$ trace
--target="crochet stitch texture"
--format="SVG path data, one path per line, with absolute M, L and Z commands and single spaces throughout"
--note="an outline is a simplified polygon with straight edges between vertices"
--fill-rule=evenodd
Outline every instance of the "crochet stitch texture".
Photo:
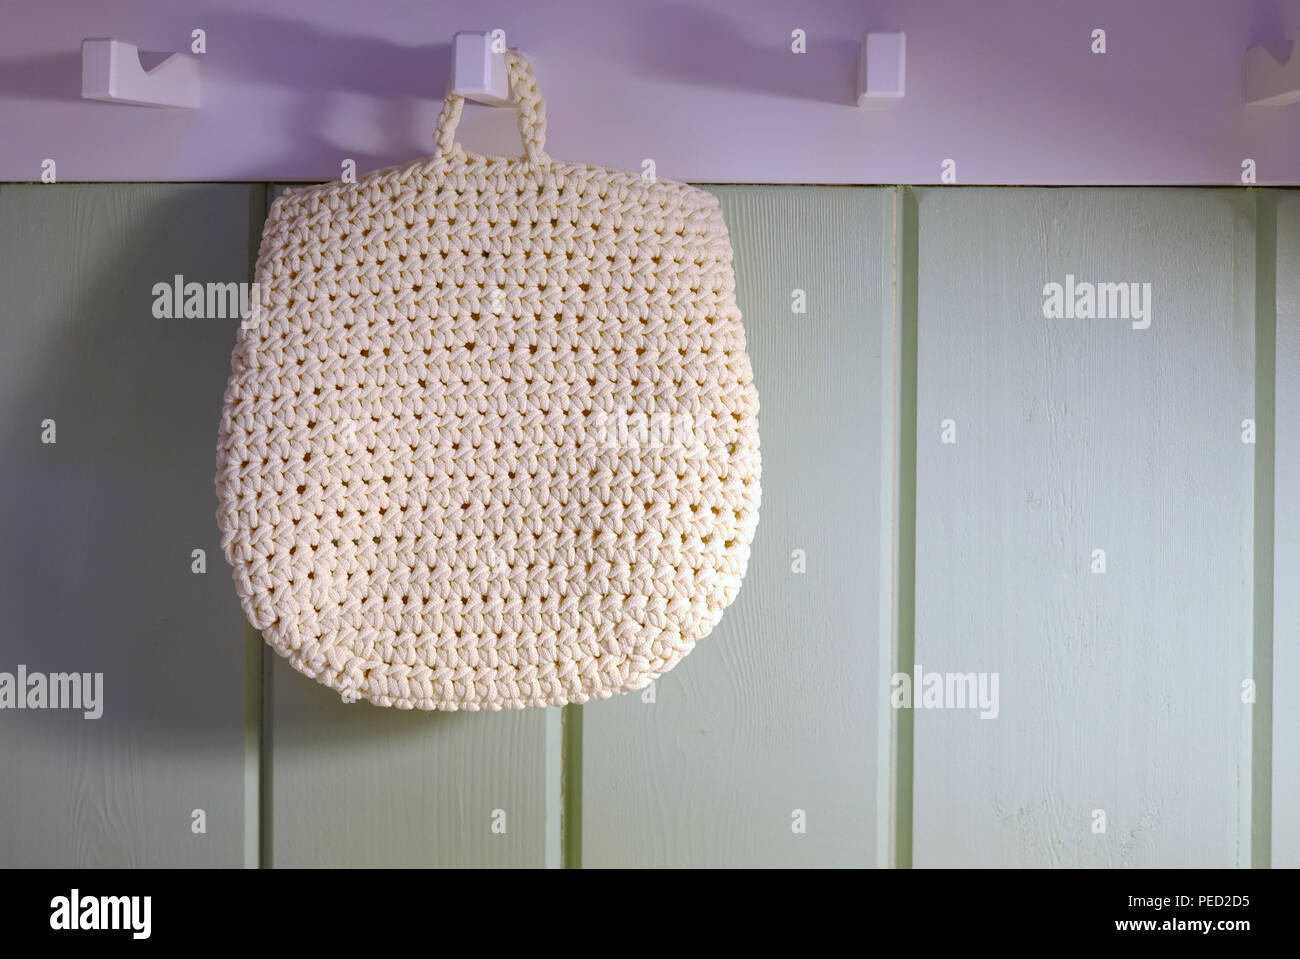
M 255 273 L 260 306 L 238 331 L 220 425 L 216 478 L 222 546 L 247 618 L 294 668 L 339 691 L 384 706 L 427 709 L 494 709 L 579 703 L 641 688 L 676 664 L 720 619 L 744 576 L 760 504 L 758 400 L 735 296 L 730 240 L 716 197 L 684 184 L 552 160 L 545 152 L 545 111 L 526 60 L 510 51 L 506 56 L 526 156 L 507 158 L 466 153 L 453 139 L 463 100 L 448 94 L 430 158 L 359 179 L 288 191 L 276 200 L 266 222 Z

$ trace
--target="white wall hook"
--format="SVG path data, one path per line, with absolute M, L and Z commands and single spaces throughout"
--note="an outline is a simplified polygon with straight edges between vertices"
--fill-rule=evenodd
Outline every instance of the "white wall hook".
M 82 98 L 146 106 L 194 108 L 199 106 L 199 64 L 197 58 L 189 54 L 139 53 L 136 45 L 113 39 L 93 38 L 82 41 Z M 151 69 L 145 70 L 142 58 L 155 62 Z
M 510 101 L 508 76 L 504 52 L 493 52 L 493 35 L 488 33 L 461 32 L 454 34 L 452 67 L 453 79 L 453 92 L 469 100 L 482 104 L 496 106 L 508 105 Z
M 1284 62 L 1277 60 L 1265 46 L 1252 47 L 1246 52 L 1245 66 L 1246 104 L 1278 106 L 1300 101 L 1300 41 L 1300 29 L 1295 35 L 1288 59 Z
M 873 103 L 895 101 L 903 97 L 905 90 L 905 34 L 901 32 L 869 32 L 864 35 L 858 58 L 858 106 Z

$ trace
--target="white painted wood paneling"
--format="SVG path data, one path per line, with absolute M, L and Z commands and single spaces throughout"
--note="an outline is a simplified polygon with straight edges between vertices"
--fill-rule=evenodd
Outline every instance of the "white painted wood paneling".
M 1245 192 L 1197 190 L 940 190 L 919 190 L 919 330 L 916 659 L 927 672 L 999 672 L 999 715 L 987 721 L 968 709 L 916 710 L 914 825 L 915 865 L 1248 866 L 1250 853 L 1250 707 L 1241 703 L 1241 682 L 1252 674 L 1253 447 L 1242 443 L 1241 421 L 1253 415 L 1255 200 Z M 1044 319 L 1044 285 L 1071 275 L 1082 281 L 1152 283 L 1151 328 L 1135 330 L 1127 319 Z M 957 443 L 940 442 L 944 419 L 955 420 Z M 1096 549 L 1105 550 L 1106 573 L 1090 571 Z M 1091 830 L 1095 809 L 1106 811 L 1106 833 Z
M 1277 273 L 1275 502 L 1273 660 L 1272 866 L 1300 868 L 1300 194 L 1277 193 Z
M 893 189 L 718 187 L 736 255 L 737 295 L 759 392 L 763 490 L 759 524 L 744 584 L 717 628 L 656 685 L 653 704 L 637 693 L 583 706 L 583 866 L 876 865 L 885 854 L 879 843 L 877 704 L 881 695 L 879 613 L 881 566 L 882 451 L 890 385 L 881 384 L 893 313 Z M 807 292 L 807 315 L 792 314 L 794 289 Z M 794 550 L 805 551 L 807 573 L 791 572 Z M 807 833 L 792 830 L 795 809 L 806 814 Z
M 548 817 L 560 813 L 548 803 L 546 723 L 552 708 L 492 713 L 432 713 L 378 708 L 363 701 L 345 704 L 338 695 L 297 672 L 269 649 L 271 665 L 270 758 L 270 859 L 273 866 L 425 867 L 546 866 Z M 499 809 L 504 815 L 505 833 L 492 831 Z
M 260 224 L 261 186 L 0 185 L 0 484 L 0 615 L 0 671 L 103 672 L 103 715 L 97 719 L 50 709 L 0 712 L 0 866 L 234 866 L 255 863 L 255 787 L 245 763 L 246 651 L 241 611 L 219 548 L 213 484 L 216 431 L 237 319 L 155 319 L 152 286 L 180 274 L 196 282 L 246 282 L 250 228 Z M 206 550 L 207 573 L 191 572 L 193 549 Z M 42 421 L 55 420 L 57 443 L 42 444 Z M 191 812 L 206 814 L 206 833 L 191 832 Z
M 587 865 L 885 865 L 896 821 L 912 816 L 915 865 L 1251 865 L 1253 763 L 1271 762 L 1271 864 L 1300 866 L 1300 502 L 1300 197 L 1220 190 L 919 190 L 915 660 L 927 671 L 999 672 L 998 719 L 963 710 L 915 710 L 912 808 L 896 810 L 889 696 L 895 594 L 907 577 L 890 567 L 908 527 L 892 510 L 908 437 L 893 431 L 908 373 L 901 369 L 895 256 L 905 218 L 891 188 L 717 187 L 736 251 L 738 291 L 761 400 L 764 499 L 748 577 L 719 627 L 655 687 L 654 704 L 636 694 L 586 706 L 566 771 L 581 777 L 581 805 L 570 795 L 569 848 Z M 391 866 L 558 865 L 561 845 L 559 711 L 428 715 L 345 703 L 256 644 L 249 676 L 244 623 L 219 547 L 212 480 L 217 421 L 236 321 L 153 319 L 151 285 L 172 279 L 244 280 L 261 221 L 261 186 L 0 186 L 0 488 L 11 507 L 1 512 L 0 669 L 104 671 L 105 713 L 99 721 L 54 711 L 0 711 L 0 865 L 257 865 L 261 798 L 264 865 Z M 1256 274 L 1256 203 L 1277 201 L 1275 504 L 1271 758 L 1260 747 L 1240 682 L 1268 671 L 1254 660 L 1255 448 L 1241 443 L 1241 419 L 1270 417 L 1256 406 Z M 1122 319 L 1044 319 L 1042 285 L 1070 273 L 1080 281 L 1151 282 L 1154 314 L 1146 331 Z M 268 682 L 260 786 L 257 727 L 262 666 Z M 190 573 L 190 549 L 207 549 L 208 573 Z M 58 444 L 39 443 L 44 418 L 57 419 Z M 808 314 L 790 312 L 793 289 L 808 291 Z M 206 810 L 207 834 L 189 831 L 194 808 Z M 1091 573 L 1092 550 L 1106 550 L 1106 574 Z M 791 572 L 792 550 L 806 551 L 807 573 Z M 945 418 L 955 420 L 957 444 L 940 442 Z M 1092 832 L 1092 810 L 1106 811 L 1107 832 Z M 791 831 L 793 810 L 805 811 L 807 833 Z

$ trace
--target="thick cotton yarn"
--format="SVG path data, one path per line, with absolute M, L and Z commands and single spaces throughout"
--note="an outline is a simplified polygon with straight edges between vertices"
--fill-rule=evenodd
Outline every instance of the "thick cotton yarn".
M 222 544 L 247 618 L 294 668 L 343 693 L 383 706 L 429 709 L 497 709 L 585 702 L 640 688 L 675 665 L 718 622 L 744 577 L 761 498 L 756 395 L 735 293 L 730 240 L 715 196 L 682 184 L 551 160 L 544 150 L 545 113 L 527 62 L 512 52 L 507 58 L 526 156 L 507 158 L 468 154 L 453 140 L 463 101 L 449 93 L 438 127 L 434 157 L 344 183 L 287 191 L 269 211 L 255 273 L 259 308 L 239 329 L 221 421 L 216 476 Z

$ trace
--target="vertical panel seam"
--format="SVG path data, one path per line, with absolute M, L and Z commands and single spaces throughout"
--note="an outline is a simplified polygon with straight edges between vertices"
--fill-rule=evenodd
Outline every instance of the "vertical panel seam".
M 545 709 L 543 754 L 544 752 L 544 788 L 545 792 L 544 843 L 543 861 L 545 868 L 561 868 L 563 861 L 563 708 L 551 706 Z
M 1255 868 L 1271 867 L 1272 783 L 1274 539 L 1275 504 L 1274 500 L 1277 292 L 1277 195 L 1272 191 L 1256 191 L 1255 284 L 1255 382 L 1254 415 L 1256 422 L 1256 440 L 1254 460 L 1254 542 L 1252 674 L 1256 689 L 1256 701 L 1253 707 L 1251 737 L 1251 838 L 1250 865 Z
M 899 445 L 899 215 L 902 188 L 893 186 L 890 190 L 889 222 L 880 224 L 888 233 L 891 257 L 884 282 L 888 283 L 889 305 L 881 319 L 881 472 L 881 563 L 877 647 L 879 668 L 876 682 L 886 680 L 895 671 L 898 573 L 897 568 Z M 891 867 L 894 860 L 894 793 L 896 786 L 895 720 L 889 697 L 882 697 L 877 704 L 877 779 L 876 802 L 877 832 L 877 865 Z
M 245 652 L 244 776 L 243 825 L 244 832 L 243 857 L 243 868 L 256 868 L 260 865 L 262 769 L 263 683 L 260 634 L 245 622 L 244 636 Z
M 268 866 L 268 773 L 269 745 L 267 731 L 270 719 L 268 704 L 269 680 L 265 656 L 267 649 L 260 632 L 245 620 L 246 703 L 245 708 L 245 847 L 244 868 L 260 868 Z M 250 217 L 246 257 L 248 282 L 254 281 L 261 234 L 271 199 L 272 185 L 268 183 L 257 184 L 250 190 L 249 207 Z
M 582 705 L 571 704 L 562 707 L 561 718 L 561 867 L 568 869 L 580 869 L 582 865 Z
M 261 723 L 258 806 L 259 834 L 259 868 L 274 868 L 273 851 L 273 687 L 272 660 L 273 652 L 265 642 L 260 631 L 252 630 L 260 649 L 261 677 Z
M 915 601 L 918 368 L 918 296 L 919 212 L 916 195 L 910 187 L 899 187 L 895 242 L 899 378 L 898 382 L 897 555 L 897 626 L 895 672 L 910 670 L 915 654 Z M 892 813 L 894 822 L 892 865 L 896 868 L 913 868 L 914 720 L 913 710 L 891 708 L 893 713 L 896 782 Z

